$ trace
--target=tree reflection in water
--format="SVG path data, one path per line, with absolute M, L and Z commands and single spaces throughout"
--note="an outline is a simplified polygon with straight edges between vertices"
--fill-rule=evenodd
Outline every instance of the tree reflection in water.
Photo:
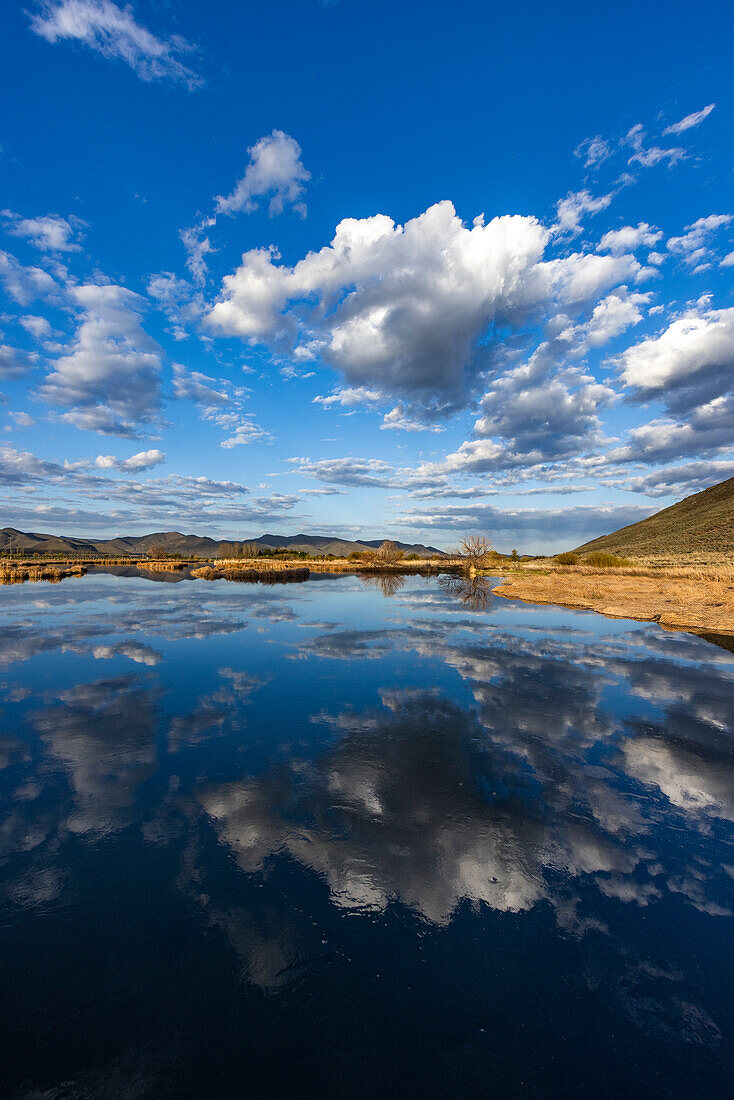
M 384 597 L 393 597 L 406 584 L 406 577 L 397 573 L 384 573 L 382 574 L 360 574 L 360 579 L 365 586 L 379 589 Z
M 492 593 L 490 579 L 483 576 L 471 576 L 463 574 L 442 574 L 438 580 L 439 586 L 444 593 L 453 599 L 459 600 L 468 610 L 479 611 L 487 609 L 492 601 Z

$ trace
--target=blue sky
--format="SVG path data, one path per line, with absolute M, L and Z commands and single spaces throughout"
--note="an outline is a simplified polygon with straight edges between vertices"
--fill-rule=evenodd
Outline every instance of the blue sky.
M 0 238 L 0 502 L 3 523 L 29 530 L 104 535 L 175 529 L 227 537 L 305 531 L 422 540 L 449 547 L 463 533 L 484 532 L 503 550 L 555 550 L 626 524 L 734 473 L 734 242 L 732 149 L 731 4 L 540 4 L 374 2 L 139 0 L 126 6 L 107 0 L 8 1 L 1 11 Z

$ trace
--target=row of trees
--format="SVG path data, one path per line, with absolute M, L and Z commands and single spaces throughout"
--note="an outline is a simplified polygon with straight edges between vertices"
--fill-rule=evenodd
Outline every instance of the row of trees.
M 254 542 L 224 542 L 220 544 L 219 557 L 229 559 L 283 556 L 305 558 L 310 556 L 304 551 L 295 551 L 285 547 L 262 546 Z M 461 538 L 458 548 L 449 555 L 460 558 L 468 567 L 476 569 L 486 568 L 496 555 L 490 540 L 485 535 L 475 535 Z M 402 561 L 413 561 L 420 560 L 420 555 L 413 553 L 406 555 L 394 541 L 385 540 L 377 550 L 355 551 L 349 554 L 349 560 L 381 565 L 395 565 Z M 150 558 L 180 559 L 183 555 L 170 553 L 161 545 L 153 545 L 147 550 Z M 512 550 L 512 557 L 517 558 L 517 550 Z M 334 555 L 319 555 L 319 557 L 334 558 Z

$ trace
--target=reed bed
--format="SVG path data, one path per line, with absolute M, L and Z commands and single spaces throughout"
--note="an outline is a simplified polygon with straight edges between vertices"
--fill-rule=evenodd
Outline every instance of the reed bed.
M 86 574 L 86 568 L 81 565 L 60 566 L 44 564 L 33 564 L 17 563 L 10 564 L 2 563 L 0 567 L 0 584 L 5 585 L 29 582 L 46 581 L 56 583 L 67 577 L 77 577 Z
M 284 567 L 279 564 L 277 568 L 259 567 L 261 568 L 244 567 L 239 564 L 235 566 L 229 565 L 222 568 L 207 565 L 193 569 L 191 574 L 194 578 L 206 580 L 219 580 L 270 583 L 283 583 L 307 580 L 310 575 L 310 569 L 302 567 Z

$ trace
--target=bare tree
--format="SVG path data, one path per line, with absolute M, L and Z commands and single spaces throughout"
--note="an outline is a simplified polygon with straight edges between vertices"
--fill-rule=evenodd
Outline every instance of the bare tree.
M 379 564 L 386 565 L 394 564 L 401 560 L 403 556 L 396 543 L 386 540 L 382 544 L 377 552 L 375 559 Z
M 491 541 L 485 536 L 481 535 L 467 536 L 461 539 L 459 547 L 459 554 L 466 562 L 469 567 L 477 569 L 484 567 L 488 562 L 492 549 Z

